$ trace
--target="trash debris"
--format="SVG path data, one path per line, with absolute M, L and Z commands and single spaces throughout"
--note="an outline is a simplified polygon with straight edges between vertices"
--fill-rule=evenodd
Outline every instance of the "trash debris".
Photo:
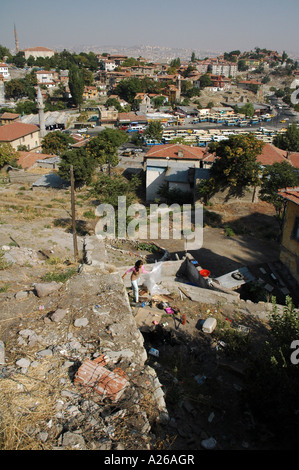
M 170 315 L 174 314 L 176 312 L 170 307 L 166 307 L 165 310 L 166 313 Z
M 217 322 L 215 318 L 211 317 L 210 317 L 204 321 L 202 328 L 202 331 L 206 333 L 212 333 L 216 327 Z
M 248 333 L 250 332 L 250 328 L 247 327 L 243 325 L 238 325 L 237 330 L 238 331 L 242 333 Z
M 215 448 L 217 444 L 217 441 L 212 437 L 208 439 L 206 439 L 202 441 L 201 442 L 202 447 L 203 447 L 208 450 L 211 450 Z
M 210 275 L 210 271 L 206 269 L 203 269 L 199 271 L 200 275 L 205 278 L 205 277 L 209 277 Z
M 200 385 L 204 383 L 206 379 L 206 376 L 205 376 L 198 375 L 194 377 L 195 381 Z
M 148 352 L 150 352 L 148 353 L 156 357 L 159 357 L 159 351 L 157 349 L 151 348 L 150 349 Z

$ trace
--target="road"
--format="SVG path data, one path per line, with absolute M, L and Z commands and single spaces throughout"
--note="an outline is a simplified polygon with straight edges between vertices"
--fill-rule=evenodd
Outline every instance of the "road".
M 246 131 L 251 132 L 258 129 L 260 127 L 264 127 L 270 130 L 278 131 L 279 130 L 286 127 L 293 122 L 299 121 L 299 113 L 294 114 L 292 109 L 291 109 L 284 103 L 278 99 L 272 98 L 271 104 L 275 110 L 276 116 L 269 122 L 265 122 L 254 124 L 252 124 L 247 127 L 242 128 L 236 127 L 229 127 L 222 124 L 213 123 L 205 122 L 196 124 L 192 124 L 194 117 L 185 119 L 185 124 L 182 126 L 171 126 L 170 128 L 175 130 L 176 129 L 184 130 L 185 129 L 212 129 L 227 130 L 242 129 L 242 131 Z M 96 126 L 96 127 L 89 129 L 87 133 L 90 137 L 94 137 L 98 135 L 101 131 L 105 129 L 105 126 Z M 72 128 L 68 130 L 76 132 L 76 129 Z M 286 122 L 280 122 L 284 120 Z

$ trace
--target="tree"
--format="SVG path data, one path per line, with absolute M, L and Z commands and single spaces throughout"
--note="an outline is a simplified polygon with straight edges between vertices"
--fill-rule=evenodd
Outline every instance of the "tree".
M 144 132 L 144 136 L 148 138 L 149 139 L 158 140 L 156 141 L 161 142 L 162 139 L 163 129 L 162 125 L 160 121 L 151 121 L 148 126 Z
M 101 166 L 108 164 L 108 170 L 110 173 L 110 168 L 117 165 L 119 161 L 117 151 L 118 147 L 128 140 L 128 137 L 123 131 L 111 129 L 106 129 L 93 139 L 87 144 L 86 149 L 87 154 L 91 156 Z
M 75 143 L 75 140 L 70 136 L 59 131 L 54 131 L 47 134 L 44 138 L 42 142 L 42 154 L 49 154 L 60 155 L 68 149 L 70 143 Z
M 294 121 L 292 124 L 288 126 L 287 131 L 283 134 L 278 134 L 278 135 L 274 137 L 273 142 L 274 145 L 281 149 L 294 152 L 298 152 L 299 150 L 299 128 L 298 128 L 296 123 Z
M 238 62 L 238 71 L 244 71 L 248 70 L 249 67 L 246 64 L 246 63 L 245 59 L 240 59 Z
M 61 156 L 61 160 L 59 169 L 58 174 L 61 178 L 67 181 L 70 181 L 70 168 L 72 164 L 73 166 L 74 182 L 75 188 L 81 187 L 85 184 L 90 184 L 96 167 L 96 161 L 91 156 L 86 153 L 85 149 L 80 148 L 66 151 Z
M 118 208 L 118 196 L 126 196 L 127 202 L 126 200 L 127 206 L 131 204 L 137 200 L 136 191 L 140 184 L 140 180 L 137 175 L 133 176 L 130 180 L 126 179 L 123 175 L 117 174 L 109 175 L 105 173 L 99 173 L 95 182 L 91 186 L 90 193 L 91 197 L 95 197 L 100 203 L 104 203 L 111 204 L 114 208 Z
M 181 61 L 180 58 L 175 58 L 177 59 L 173 59 L 170 63 L 170 67 L 172 68 L 179 69 L 181 65 Z
M 257 161 L 257 156 L 262 152 L 263 142 L 258 140 L 251 134 L 245 135 L 233 135 L 227 140 L 217 143 L 210 144 L 209 150 L 216 153 L 216 158 L 211 168 L 209 180 L 199 185 L 198 192 L 201 196 L 208 198 L 218 191 L 228 189 L 228 194 L 227 198 L 234 197 L 242 197 L 249 188 L 258 184 L 260 167 Z
M 12 61 L 16 67 L 21 68 L 25 67 L 26 61 L 23 51 L 19 51 L 14 57 L 13 55 Z
M 13 98 L 14 99 L 18 99 L 23 97 L 26 96 L 26 87 L 24 81 L 25 80 L 16 79 L 11 79 L 10 81 L 6 82 L 5 83 L 5 95 L 7 99 Z
M 208 74 L 203 74 L 199 79 L 201 89 L 202 88 L 206 88 L 204 87 L 210 86 L 212 85 L 212 81 L 210 75 Z
M 73 103 L 80 108 L 80 106 L 83 102 L 83 97 L 84 87 L 85 85 L 82 71 L 76 66 L 74 65 L 70 67 L 69 74 L 69 84 L 70 92 L 72 96 Z
M 273 205 L 276 211 L 276 216 L 281 230 L 283 225 L 286 206 L 286 200 L 278 195 L 278 190 L 289 187 L 294 187 L 299 185 L 299 175 L 295 168 L 291 167 L 290 163 L 286 162 L 276 163 L 266 166 L 263 172 L 261 180 L 261 186 L 259 194 L 260 199 Z
M 18 153 L 16 151 L 11 145 L 12 144 L 3 143 L 5 144 L 0 144 L 0 169 L 4 167 L 5 165 L 10 164 L 14 164 L 18 157 Z
M 0 58 L 1 62 L 7 55 L 7 57 L 11 57 L 11 55 L 9 49 L 7 47 L 0 45 Z
M 238 113 L 244 114 L 248 117 L 252 117 L 254 113 L 254 107 L 252 103 L 247 103 L 241 107 L 235 106 L 234 110 Z
M 132 79 L 127 79 L 121 80 L 115 88 L 115 94 L 119 95 L 120 97 L 129 103 L 132 104 L 134 101 L 136 94 L 142 92 L 142 86 L 140 80 L 136 78 L 130 78 Z

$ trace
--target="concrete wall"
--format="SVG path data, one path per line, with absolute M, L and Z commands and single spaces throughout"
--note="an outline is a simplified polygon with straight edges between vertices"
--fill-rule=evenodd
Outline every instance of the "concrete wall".
M 166 174 L 165 168 L 162 168 L 158 170 L 151 169 L 151 170 L 147 169 L 146 174 L 146 200 L 149 201 L 153 201 L 158 197 L 157 192 L 160 187 L 165 181 L 165 172 Z
M 8 176 L 11 183 L 26 184 L 32 184 L 39 179 L 41 175 L 30 173 L 26 171 L 22 170 L 16 171 L 12 170 L 8 172 Z

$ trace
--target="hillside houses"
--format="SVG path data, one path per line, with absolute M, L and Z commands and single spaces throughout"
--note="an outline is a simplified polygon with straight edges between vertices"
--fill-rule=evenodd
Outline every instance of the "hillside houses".
M 178 189 L 185 192 L 193 192 L 196 175 L 194 170 L 207 167 L 208 169 L 211 163 L 208 161 L 209 152 L 198 147 L 192 147 L 181 144 L 166 144 L 158 147 L 152 147 L 146 154 L 144 160 L 145 164 L 144 167 L 146 174 L 146 201 L 154 201 L 158 196 L 158 192 L 161 186 L 166 183 L 168 189 Z

